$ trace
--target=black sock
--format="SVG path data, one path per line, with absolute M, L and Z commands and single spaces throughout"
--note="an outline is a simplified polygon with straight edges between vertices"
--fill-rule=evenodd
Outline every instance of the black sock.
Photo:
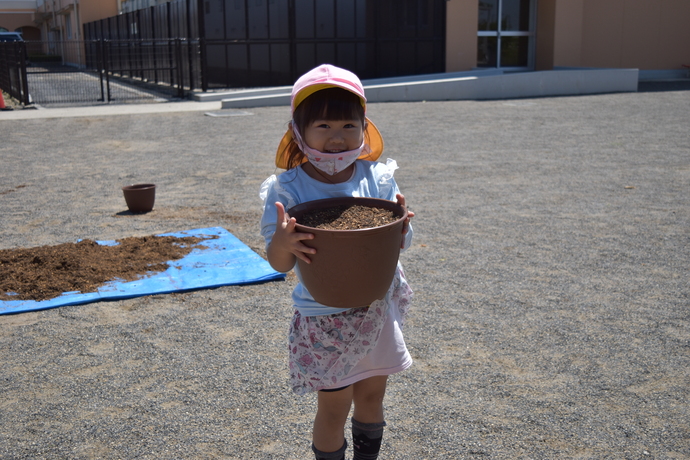
M 377 460 L 382 440 L 384 428 L 386 425 L 385 421 L 380 423 L 362 423 L 352 418 L 352 430 L 354 455 L 353 460 Z
M 316 448 L 312 442 L 312 449 L 315 455 L 316 460 L 345 460 L 345 452 L 348 446 L 347 442 L 348 441 L 344 440 L 344 444 L 338 451 L 332 452 L 323 452 L 317 449 Z

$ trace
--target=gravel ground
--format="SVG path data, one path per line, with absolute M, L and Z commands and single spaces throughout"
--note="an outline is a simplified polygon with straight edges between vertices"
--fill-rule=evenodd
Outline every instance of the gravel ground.
M 690 269 L 690 139 L 688 125 L 689 90 L 519 100 L 371 104 L 369 114 L 387 139 L 385 157 L 395 158 L 401 167 L 396 176 L 415 216 L 415 242 L 401 258 L 416 295 L 405 335 L 415 363 L 411 369 L 391 378 L 386 401 L 387 423 L 381 459 L 690 459 Z M 296 280 L 291 275 L 284 281 L 98 303 L 0 317 L 0 459 L 169 459 L 192 458 L 259 459 L 308 459 L 315 397 L 295 397 L 288 388 L 285 342 L 290 312 L 289 293 Z M 0 197 L 2 248 L 25 247 L 75 241 L 80 238 L 110 239 L 221 225 L 263 256 L 263 243 L 258 233 L 260 181 L 274 172 L 273 155 L 290 113 L 286 107 L 220 111 L 215 118 L 199 112 L 0 121 Z M 137 216 L 127 213 L 120 186 L 140 181 L 159 185 L 154 212 Z

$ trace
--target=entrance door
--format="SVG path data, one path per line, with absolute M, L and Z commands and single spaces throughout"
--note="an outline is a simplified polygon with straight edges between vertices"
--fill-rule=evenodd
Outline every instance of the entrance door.
M 536 0 L 479 0 L 478 31 L 477 67 L 502 68 L 508 70 L 529 70 L 534 68 L 534 34 L 536 18 Z

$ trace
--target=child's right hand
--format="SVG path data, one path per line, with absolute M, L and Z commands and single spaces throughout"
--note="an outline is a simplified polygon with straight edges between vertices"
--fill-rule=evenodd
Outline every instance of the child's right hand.
M 298 258 L 306 263 L 312 263 L 307 254 L 315 254 L 316 250 L 305 245 L 302 241 L 314 239 L 314 235 L 310 233 L 296 232 L 296 219 L 290 217 L 281 202 L 275 202 L 277 213 L 276 229 L 267 252 L 268 260 L 272 267 L 278 271 L 286 272 L 293 268 L 295 262 L 295 258 Z

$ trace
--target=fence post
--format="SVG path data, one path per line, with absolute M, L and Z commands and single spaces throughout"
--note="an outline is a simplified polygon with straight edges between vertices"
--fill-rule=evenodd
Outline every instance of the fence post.
M 289 50 L 289 63 L 290 81 L 294 81 L 298 78 L 297 71 L 297 48 L 296 41 L 297 37 L 296 30 L 296 21 L 295 14 L 296 16 L 295 1 L 293 0 L 288 0 L 288 16 Z
M 174 87 L 175 81 L 175 77 L 174 72 L 175 68 L 174 49 L 174 39 L 168 39 L 168 57 L 170 77 L 170 85 Z
M 182 98 L 184 97 L 184 70 L 182 64 L 182 39 L 179 38 L 175 40 L 176 44 L 176 63 L 178 78 L 178 86 L 177 97 Z
M 105 63 L 104 65 L 103 46 L 103 39 L 96 40 L 96 67 L 98 71 L 99 75 L 101 96 L 100 102 L 101 101 L 105 102 L 104 81 Z
M 28 56 L 25 42 L 21 42 L 21 45 L 19 48 L 19 65 L 21 81 L 21 98 L 20 100 L 23 104 L 28 105 L 30 104 L 30 97 L 28 85 L 28 80 L 26 64 Z M 20 42 L 17 42 L 18 46 Z
M 187 40 L 187 50 L 189 77 L 189 88 L 192 92 L 194 88 L 193 62 L 192 37 L 191 23 L 192 24 L 191 18 L 192 14 L 192 6 L 191 0 L 187 0 L 186 5 L 186 22 L 187 32 L 186 36 Z
M 198 0 L 197 5 L 198 34 L 199 40 L 199 53 L 200 59 L 199 66 L 201 82 L 200 82 L 202 91 L 205 92 L 208 90 L 207 55 L 206 35 L 205 24 L 205 19 L 204 0 Z
M 107 98 L 107 102 L 110 102 L 112 98 L 111 97 L 110 85 L 109 72 L 110 48 L 110 40 L 103 40 L 103 61 L 104 65 L 103 66 L 106 79 Z
M 207 63 L 207 59 L 206 38 L 201 36 L 199 40 L 200 54 L 200 68 L 201 84 L 201 88 L 203 92 L 208 92 L 208 84 Z
M 158 85 L 157 50 L 157 41 L 156 18 L 157 14 L 156 11 L 158 11 L 155 6 L 151 6 L 150 9 L 151 22 L 152 52 L 152 57 L 154 72 L 154 83 Z

